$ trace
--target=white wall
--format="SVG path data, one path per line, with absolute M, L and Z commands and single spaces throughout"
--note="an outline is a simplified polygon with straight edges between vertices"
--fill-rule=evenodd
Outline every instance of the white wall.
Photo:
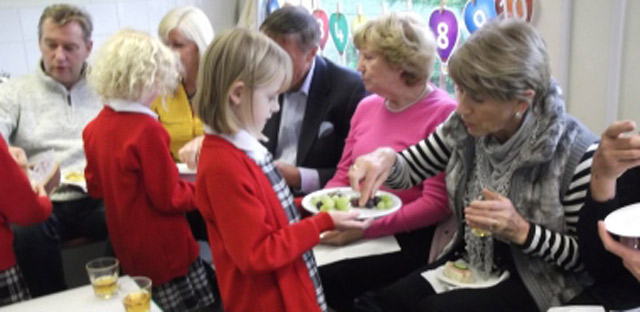
M 640 36 L 640 20 L 634 17 L 640 16 L 640 1 L 634 0 L 539 0 L 537 7 L 540 13 L 534 23 L 547 42 L 552 66 L 552 72 L 564 88 L 567 101 L 567 110 L 598 134 L 602 132 L 613 120 L 630 119 L 640 124 L 640 89 L 639 85 L 640 79 Z
M 98 49 L 103 41 L 118 30 L 124 27 L 129 27 L 156 35 L 158 23 L 166 12 L 175 6 L 192 5 L 200 7 L 208 16 L 216 32 L 234 25 L 236 5 L 234 0 L 86 0 L 66 0 L 66 2 L 75 4 L 84 8 L 92 15 L 94 26 L 93 38 L 94 42 L 94 52 Z M 40 57 L 37 39 L 37 25 L 40 16 L 45 7 L 51 4 L 62 2 L 61 0 L 0 0 L 0 20 L 3 24 L 0 28 L 0 73 L 5 72 L 14 77 L 29 73 L 35 69 Z

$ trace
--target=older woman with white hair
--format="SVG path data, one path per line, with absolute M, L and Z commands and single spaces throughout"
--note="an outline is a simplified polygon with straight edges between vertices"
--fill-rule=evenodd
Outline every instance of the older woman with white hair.
M 174 51 L 179 54 L 183 69 L 181 73 L 181 82 L 174 94 L 157 98 L 151 107 L 158 115 L 161 122 L 170 134 L 171 140 L 171 151 L 175 160 L 187 163 L 190 168 L 195 168 L 203 136 L 203 124 L 194 113 L 191 100 L 196 91 L 196 83 L 200 58 L 208 45 L 214 39 L 214 32 L 209 20 L 202 10 L 193 6 L 186 6 L 173 9 L 167 13 L 161 21 L 158 28 L 158 34 L 161 40 Z
M 551 78 L 549 60 L 543 39 L 533 26 L 523 21 L 509 19 L 490 22 L 477 31 L 454 53 L 449 62 L 449 72 L 457 87 L 458 109 L 427 138 L 399 153 L 386 147 L 358 158 L 349 173 L 352 187 L 363 192 L 360 199 L 366 199 L 383 183 L 393 188 L 409 188 L 441 172 L 445 172 L 450 209 L 460 224 L 449 251 L 433 263 L 417 270 L 390 286 L 360 300 L 363 310 L 370 311 L 376 306 L 383 311 L 545 311 L 551 306 L 566 302 L 581 290 L 579 274 L 582 270 L 576 228 L 590 177 L 590 166 L 596 138 L 588 129 L 565 112 L 562 92 Z M 452 289 L 446 285 L 463 285 Z

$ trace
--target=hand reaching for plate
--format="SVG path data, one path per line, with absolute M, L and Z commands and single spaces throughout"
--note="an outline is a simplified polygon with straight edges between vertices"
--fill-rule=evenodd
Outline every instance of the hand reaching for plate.
M 346 245 L 352 242 L 360 240 L 364 234 L 364 229 L 351 229 L 349 230 L 339 231 L 335 230 L 326 232 L 321 235 L 321 243 L 332 245 L 341 246 Z
M 598 221 L 598 229 L 599 235 L 604 245 L 605 249 L 621 258 L 625 267 L 631 272 L 636 279 L 640 282 L 640 250 L 632 249 L 626 246 L 619 242 L 615 241 L 607 231 L 604 221 Z
M 329 213 L 334 223 L 335 229 L 341 231 L 345 230 L 358 229 L 363 230 L 367 228 L 373 221 L 373 219 L 368 219 L 362 220 L 358 219 L 360 213 L 356 211 L 352 211 L 350 212 L 331 212 Z

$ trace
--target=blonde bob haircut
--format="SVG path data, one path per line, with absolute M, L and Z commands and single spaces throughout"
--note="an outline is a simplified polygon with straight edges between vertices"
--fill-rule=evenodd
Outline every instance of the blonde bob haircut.
M 503 101 L 524 100 L 534 103 L 548 92 L 550 81 L 550 70 L 549 59 L 544 41 L 535 28 L 528 23 L 515 19 L 499 19 L 488 23 L 474 33 L 451 57 L 449 61 L 449 74 L 458 87 L 473 96 L 486 96 Z M 535 95 L 532 102 L 523 95 L 528 90 L 533 90 Z
M 203 11 L 194 6 L 184 6 L 175 8 L 169 11 L 162 19 L 158 27 L 158 34 L 164 44 L 168 44 L 169 32 L 175 29 L 179 31 L 183 36 L 192 41 L 198 46 L 199 56 L 202 56 L 207 47 L 214 37 L 214 31 L 209 20 Z
M 201 120 L 215 132 L 221 134 L 234 134 L 241 129 L 245 129 L 259 139 L 267 139 L 261 134 L 262 129 L 257 129 L 253 116 L 253 90 L 270 83 L 284 72 L 284 78 L 279 92 L 286 90 L 289 86 L 292 74 L 292 65 L 289 55 L 273 41 L 265 35 L 257 31 L 239 28 L 235 28 L 225 32 L 217 37 L 207 49 L 200 64 L 197 91 L 194 99 L 195 109 Z M 250 105 L 241 104 L 237 110 L 233 109 L 229 98 L 232 86 L 237 82 L 244 83 L 246 92 L 242 98 L 247 100 Z
M 176 54 L 158 40 L 145 33 L 126 29 L 120 31 L 108 39 L 103 45 L 98 53 L 96 60 L 88 76 L 89 83 L 103 99 L 120 99 L 138 102 L 144 101 L 155 94 L 171 94 L 177 86 L 179 79 L 179 60 Z
M 436 52 L 436 44 L 434 36 L 421 17 L 414 13 L 406 12 L 393 12 L 367 22 L 356 30 L 353 41 L 358 50 L 367 49 L 382 56 L 387 63 L 401 70 L 405 83 L 409 86 L 429 78 L 433 69 Z

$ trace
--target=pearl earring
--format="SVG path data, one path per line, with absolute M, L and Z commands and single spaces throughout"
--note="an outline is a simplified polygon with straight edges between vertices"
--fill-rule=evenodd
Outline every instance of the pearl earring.
M 520 118 L 522 117 L 522 112 L 516 112 L 515 115 L 515 117 L 519 119 Z

